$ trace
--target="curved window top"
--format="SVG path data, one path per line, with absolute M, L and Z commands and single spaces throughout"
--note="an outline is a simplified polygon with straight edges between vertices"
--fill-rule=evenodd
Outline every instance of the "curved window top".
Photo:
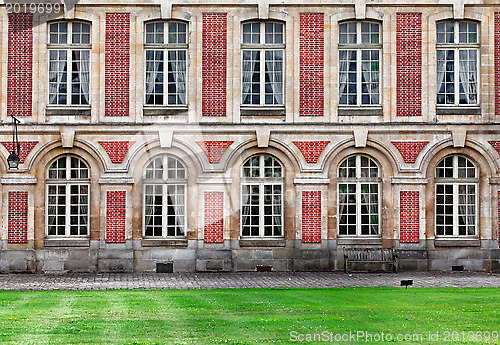
M 436 28 L 437 34 L 437 44 L 478 44 L 478 24 L 474 22 L 466 21 L 443 21 L 436 24 Z
M 62 45 L 67 44 L 90 44 L 90 24 L 82 22 L 57 22 L 49 24 L 49 44 L 58 44 Z
M 379 168 L 377 164 L 370 158 L 366 156 L 360 155 L 354 155 L 347 158 L 339 165 L 339 169 L 338 173 L 339 178 L 352 179 L 357 179 L 362 178 L 367 179 L 380 177 Z
M 243 38 L 242 40 L 243 44 L 265 45 L 269 44 L 276 45 L 284 45 L 284 24 L 277 22 L 247 22 L 242 24 L 242 32 Z
M 279 161 L 272 157 L 267 155 L 257 155 L 250 158 L 244 163 L 242 171 L 242 177 L 253 178 L 283 178 L 282 167 Z
M 145 171 L 145 178 L 149 180 L 159 180 L 163 181 L 174 180 L 185 180 L 187 177 L 186 170 L 183 164 L 177 159 L 173 157 L 169 156 L 163 156 L 156 158 L 147 164 Z
M 473 178 L 477 178 L 477 169 L 474 163 L 467 158 L 459 155 L 454 155 L 443 158 L 436 167 L 436 178 L 443 179 L 456 179 Z
M 146 24 L 145 29 L 146 38 L 145 41 L 146 44 L 187 44 L 187 24 L 182 22 L 172 21 L 158 21 L 156 22 L 151 22 Z
M 47 179 L 52 180 L 58 180 L 89 179 L 89 168 L 86 162 L 79 158 L 71 155 L 68 155 L 55 159 L 49 167 L 47 171 Z
M 361 22 L 345 22 L 339 24 L 339 44 L 380 44 L 380 24 L 373 22 L 363 21 Z

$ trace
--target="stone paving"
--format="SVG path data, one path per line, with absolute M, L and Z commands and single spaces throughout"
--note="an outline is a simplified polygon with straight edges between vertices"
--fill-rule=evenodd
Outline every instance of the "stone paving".
M 420 272 L 393 274 L 389 273 L 358 273 L 348 274 L 333 272 L 267 272 L 263 273 L 251 272 L 240 272 L 236 273 L 172 273 L 168 274 L 146 273 L 94 273 L 40 274 L 0 274 L 0 290 L 94 290 L 117 289 L 203 289 L 226 288 L 257 288 L 290 287 L 400 287 L 401 280 L 408 279 L 414 279 L 414 287 L 500 287 L 500 274 L 492 274 L 477 272 Z

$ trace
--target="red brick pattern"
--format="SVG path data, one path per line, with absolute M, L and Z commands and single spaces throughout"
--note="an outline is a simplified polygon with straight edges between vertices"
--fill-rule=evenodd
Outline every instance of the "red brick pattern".
M 226 84 L 227 62 L 227 13 L 203 13 L 202 46 L 202 116 L 226 116 Z
M 24 163 L 25 160 L 28 155 L 34 147 L 39 142 L 37 141 L 26 141 L 22 142 L 19 142 L 20 146 L 20 154 L 19 152 L 20 163 Z M 13 143 L 11 142 L 1 142 L 2 145 L 11 153 L 13 149 Z
M 329 144 L 329 141 L 294 141 L 293 143 L 297 146 L 304 156 L 307 163 L 317 163 L 319 157 L 323 151 L 325 147 Z
M 223 243 L 223 192 L 212 191 L 210 192 L 204 192 L 204 243 Z
M 105 116 L 129 116 L 129 83 L 130 49 L 130 13 L 106 13 L 106 20 L 105 57 Z
M 397 116 L 421 116 L 421 98 L 422 88 L 421 84 L 422 76 L 422 28 L 421 13 L 397 13 L 396 21 L 397 71 Z
M 400 191 L 400 243 L 419 243 L 419 191 Z
M 29 13 L 8 13 L 8 52 L 7 75 L 7 114 L 17 116 L 32 116 L 32 77 L 33 55 L 33 14 Z
M 99 141 L 98 143 L 103 147 L 108 154 L 110 158 L 112 163 L 122 163 L 125 155 L 127 154 L 128 150 L 134 143 L 134 141 Z
M 500 12 L 495 12 L 494 25 L 494 45 L 495 77 L 495 114 L 500 116 Z
M 299 112 L 300 116 L 324 116 L 324 48 L 324 13 L 300 13 L 300 19 L 300 99 L 299 97 L 300 108 Z
M 498 153 L 500 154 L 500 141 L 489 141 L 489 142 Z
M 28 191 L 8 191 L 8 243 L 27 243 L 27 233 L 28 211 Z
M 398 150 L 401 154 L 405 163 L 415 163 L 418 156 L 421 151 L 428 143 L 428 141 L 414 141 L 410 142 L 400 141 L 392 141 L 392 143 Z
M 321 243 L 321 191 L 302 191 L 302 243 Z
M 107 191 L 106 206 L 106 243 L 125 243 L 125 232 L 126 210 L 126 191 Z
M 234 141 L 197 141 L 196 143 L 200 146 L 207 156 L 210 163 L 219 163 L 222 156 L 226 150 Z

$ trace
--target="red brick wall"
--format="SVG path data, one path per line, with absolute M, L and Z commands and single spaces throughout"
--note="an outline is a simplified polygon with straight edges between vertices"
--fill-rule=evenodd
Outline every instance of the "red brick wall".
M 294 141 L 293 143 L 297 146 L 304 156 L 307 163 L 316 163 L 319 157 L 323 151 L 326 146 L 328 145 L 329 141 Z
M 500 12 L 496 12 L 494 22 L 495 27 L 494 32 L 495 32 L 494 45 L 495 67 L 495 114 L 500 116 Z
M 197 141 L 196 143 L 200 146 L 207 156 L 210 163 L 219 163 L 222 156 L 226 150 L 234 141 Z
M 500 154 L 500 141 L 489 141 L 489 142 L 498 153 Z
M 498 237 L 499 235 L 498 239 L 500 242 L 500 191 L 499 191 L 497 196 L 498 198 Z
M 130 13 L 106 13 L 106 20 L 105 57 L 105 116 L 129 116 L 129 77 L 130 55 Z
M 38 142 L 39 141 L 25 141 L 23 142 L 19 142 L 20 146 L 20 152 L 19 156 L 20 160 L 20 163 L 24 163 L 25 160 L 27 156 Z M 13 143 L 11 142 L 1 142 L 2 145 L 11 153 L 13 149 Z
M 321 191 L 302 191 L 302 243 L 321 243 Z
M 398 150 L 401 154 L 405 163 L 414 163 L 422 149 L 428 144 L 428 141 L 408 142 L 396 141 L 392 141 L 392 143 Z
M 397 61 L 397 116 L 421 116 L 421 105 L 422 53 L 422 34 L 421 13 L 397 13 L 396 33 Z
M 419 243 L 419 191 L 400 191 L 400 243 Z
M 122 163 L 125 155 L 127 154 L 128 150 L 134 143 L 134 141 L 99 141 L 99 144 L 103 147 L 110 157 L 112 163 Z
M 300 13 L 300 97 L 299 101 L 300 105 L 300 110 L 299 112 L 301 116 L 324 116 L 324 88 L 323 84 L 324 72 L 324 17 L 323 13 Z
M 226 116 L 226 82 L 227 50 L 227 13 L 203 13 L 202 44 L 202 116 Z
M 17 116 L 32 116 L 32 77 L 33 55 L 33 15 L 30 13 L 8 13 L 8 53 L 7 76 L 7 114 Z
M 8 191 L 8 243 L 27 243 L 27 233 L 28 211 L 28 191 Z
M 125 232 L 126 210 L 126 191 L 107 191 L 106 206 L 106 243 L 125 243 Z
M 223 192 L 212 191 L 214 192 L 204 192 L 204 243 L 223 243 Z

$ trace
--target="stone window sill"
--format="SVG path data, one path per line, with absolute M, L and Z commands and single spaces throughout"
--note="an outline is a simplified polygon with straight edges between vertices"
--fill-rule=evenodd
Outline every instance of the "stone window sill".
M 481 115 L 481 108 L 478 106 L 474 107 L 436 107 L 436 114 L 439 115 Z
M 47 116 L 90 116 L 91 114 L 91 108 L 89 107 L 50 107 L 48 106 L 45 110 L 46 117 Z
M 337 245 L 365 245 L 382 246 L 383 242 L 381 238 L 366 238 L 359 237 L 361 238 L 337 238 Z
M 174 106 L 154 107 L 144 106 L 143 111 L 143 116 L 156 116 L 177 115 L 182 115 L 186 114 L 188 110 L 188 106 Z
M 480 247 L 481 245 L 480 240 L 478 239 L 435 239 L 434 244 L 435 247 Z
M 44 243 L 44 247 L 84 247 L 86 248 L 90 247 L 90 239 L 88 238 L 45 238 Z
M 285 116 L 285 108 L 280 106 L 278 107 L 275 106 L 271 107 L 252 107 L 242 106 L 240 112 L 242 117 L 243 116 Z
M 383 115 L 383 111 L 382 107 L 339 107 L 338 110 L 338 115 L 341 116 L 381 116 Z
M 142 238 L 141 243 L 142 247 L 187 247 L 188 243 L 188 242 L 187 238 L 172 239 L 158 238 Z
M 285 247 L 286 244 L 285 239 L 281 238 L 277 239 L 266 239 L 262 238 L 264 239 L 240 239 L 239 242 L 240 247 Z

